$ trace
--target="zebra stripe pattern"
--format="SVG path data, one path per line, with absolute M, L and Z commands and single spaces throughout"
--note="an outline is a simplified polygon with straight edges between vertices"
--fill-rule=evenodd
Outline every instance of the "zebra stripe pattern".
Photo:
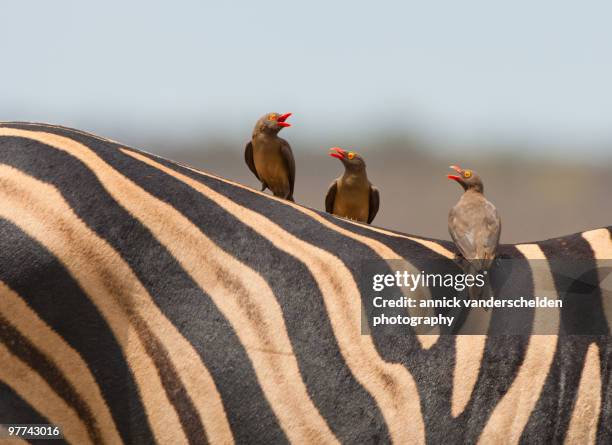
M 449 242 L 420 238 L 342 220 L 81 131 L 43 124 L 0 123 L 0 423 L 50 423 L 62 425 L 66 442 L 77 444 L 98 443 L 222 444 L 239 443 L 569 443 L 612 444 L 612 343 L 609 336 L 534 336 L 428 335 L 388 338 L 361 334 L 361 299 L 366 293 L 358 281 L 359 262 L 368 259 L 403 259 L 416 269 L 430 259 L 453 258 Z M 508 257 L 544 260 L 574 258 L 594 263 L 612 258 L 611 227 L 530 244 L 500 246 L 500 252 Z M 612 295 L 601 286 L 599 302 L 591 309 L 592 321 L 609 333 L 612 320 Z M 548 267 L 531 269 L 522 285 L 526 291 L 559 288 Z

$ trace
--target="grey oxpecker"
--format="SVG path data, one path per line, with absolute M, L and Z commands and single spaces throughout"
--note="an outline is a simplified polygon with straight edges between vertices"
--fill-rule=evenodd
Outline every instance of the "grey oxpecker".
M 464 191 L 458 202 L 449 212 L 448 224 L 449 232 L 457 248 L 461 266 L 465 272 L 470 274 L 487 273 L 496 257 L 501 231 L 501 220 L 494 205 L 486 199 L 483 193 L 484 189 L 482 180 L 478 174 L 472 170 L 464 169 L 455 165 L 450 166 L 457 174 L 446 176 L 460 184 Z M 486 294 L 473 286 L 470 291 L 471 298 Z

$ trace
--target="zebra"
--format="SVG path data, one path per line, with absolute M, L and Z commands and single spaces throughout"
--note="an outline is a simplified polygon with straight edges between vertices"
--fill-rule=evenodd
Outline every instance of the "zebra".
M 269 196 L 245 186 L 82 131 L 46 124 L 0 123 L 0 424 L 60 424 L 66 443 L 200 444 L 365 443 L 431 444 L 446 443 L 612 443 L 612 343 L 610 339 L 612 297 L 598 288 L 599 301 L 590 314 L 608 335 L 561 336 L 413 335 L 395 337 L 392 343 L 375 334 L 361 335 L 362 289 L 358 281 L 358 261 L 374 259 L 403 260 L 417 267 L 424 260 L 454 258 L 451 243 L 363 225 Z M 612 226 L 539 242 L 499 246 L 502 256 L 535 260 L 578 259 L 596 265 L 612 257 Z M 525 287 L 555 289 L 555 278 L 546 266 L 530 272 Z

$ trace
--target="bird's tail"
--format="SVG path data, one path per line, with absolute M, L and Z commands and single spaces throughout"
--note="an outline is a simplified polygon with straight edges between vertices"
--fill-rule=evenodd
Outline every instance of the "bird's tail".
M 483 275 L 484 286 L 474 286 L 469 288 L 468 293 L 471 299 L 478 300 L 485 300 L 494 297 L 494 290 L 491 283 L 491 278 L 490 271 L 494 262 L 494 258 L 490 259 L 486 259 L 470 261 L 471 274 L 476 275 Z
M 478 273 L 484 273 L 484 285 L 480 287 L 476 286 L 468 287 L 468 293 L 470 299 L 475 300 L 485 300 L 494 297 L 494 291 L 491 285 L 487 271 L 482 271 Z
M 494 296 L 494 292 L 490 280 L 490 269 L 492 265 L 492 260 L 487 259 L 485 260 L 468 260 L 462 257 L 457 258 L 459 265 L 464 272 L 473 276 L 482 275 L 484 283 L 483 286 L 472 286 L 468 288 L 468 294 L 469 298 L 474 300 L 487 299 Z

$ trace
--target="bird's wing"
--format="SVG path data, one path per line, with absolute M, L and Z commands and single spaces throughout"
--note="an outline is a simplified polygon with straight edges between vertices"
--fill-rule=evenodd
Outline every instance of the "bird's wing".
M 375 217 L 379 209 L 379 203 L 380 201 L 379 196 L 379 192 L 377 188 L 371 185 L 370 184 L 369 203 L 369 213 L 367 221 L 369 225 Z
M 327 192 L 325 199 L 325 206 L 326 212 L 331 213 L 333 213 L 334 204 L 337 191 L 337 180 L 334 180 L 330 186 Z
M 476 246 L 474 228 L 470 226 L 469 222 L 464 216 L 461 211 L 456 208 L 452 208 L 449 214 L 449 232 L 455 244 L 463 257 L 468 260 L 476 258 Z
M 261 181 L 255 167 L 253 156 L 253 149 L 252 142 L 250 141 L 246 144 L 245 149 L 244 155 L 245 157 L 245 161 L 249 168 L 257 178 Z
M 282 155 L 286 164 L 288 170 L 290 189 L 290 193 L 287 199 L 293 199 L 294 186 L 295 180 L 295 162 L 293 154 L 290 146 L 288 142 L 282 139 L 281 150 Z
M 488 260 L 492 260 L 495 258 L 501 232 L 501 220 L 495 207 L 488 201 L 485 206 L 485 230 L 483 238 L 483 251 L 482 258 Z

